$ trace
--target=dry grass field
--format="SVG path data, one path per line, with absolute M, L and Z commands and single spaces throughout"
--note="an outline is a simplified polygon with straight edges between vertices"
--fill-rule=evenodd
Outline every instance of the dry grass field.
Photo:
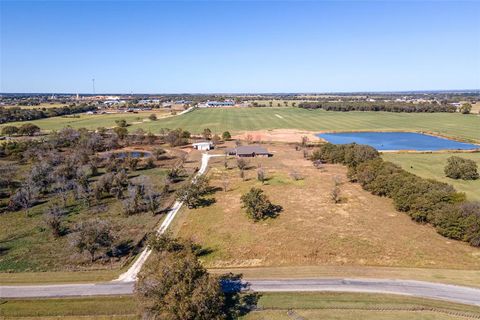
M 372 195 L 346 180 L 346 168 L 339 165 L 326 165 L 323 170 L 315 169 L 309 161 L 303 159 L 302 153 L 291 146 L 282 144 L 271 144 L 266 147 L 275 155 L 271 158 L 258 158 L 249 160 L 252 167 L 262 166 L 267 173 L 268 180 L 263 186 L 256 178 L 256 169 L 252 168 L 246 172 L 247 181 L 242 181 L 234 159 L 229 160 L 230 169 L 224 170 L 223 157 L 213 159 L 209 173 L 212 185 L 222 188 L 222 174 L 228 174 L 230 184 L 228 192 L 218 191 L 213 195 L 216 202 L 208 207 L 189 210 L 185 209 L 177 221 L 174 231 L 181 236 L 198 242 L 212 252 L 203 258 L 206 265 L 211 268 L 233 267 L 288 266 L 312 266 L 316 265 L 406 267 L 462 269 L 480 269 L 480 249 L 439 236 L 432 227 L 415 223 L 406 214 L 395 211 L 390 200 Z M 248 219 L 240 204 L 240 196 L 253 186 L 261 187 L 274 203 L 283 206 L 284 210 L 277 218 L 255 223 Z M 340 188 L 344 200 L 339 204 L 334 204 L 329 195 L 333 185 L 333 177 L 339 177 L 342 182 Z M 289 175 L 294 168 L 306 178 L 295 182 Z

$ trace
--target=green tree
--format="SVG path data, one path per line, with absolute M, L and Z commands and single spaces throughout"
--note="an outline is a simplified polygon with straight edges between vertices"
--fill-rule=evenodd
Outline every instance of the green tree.
M 471 112 L 472 108 L 471 104 L 469 103 L 463 103 L 460 107 L 459 109 L 460 113 L 465 114 L 469 114 Z
M 277 205 L 273 205 L 265 194 L 264 194 L 262 189 L 256 188 L 251 188 L 248 192 L 242 195 L 241 199 L 243 206 L 246 211 L 248 216 L 255 221 L 263 220 L 269 217 L 276 217 L 283 207 Z
M 150 243 L 154 253 L 139 273 L 138 280 L 135 285 L 135 294 L 139 303 L 139 311 L 143 319 L 195 320 L 213 320 L 227 319 L 228 313 L 225 294 L 222 289 L 219 279 L 209 274 L 199 261 L 191 245 L 177 239 L 173 239 L 163 236 L 159 239 Z
M 209 181 L 205 176 L 200 176 L 194 181 L 181 187 L 177 192 L 177 195 L 180 200 L 185 202 L 189 208 L 195 208 L 201 205 L 204 201 L 204 197 L 208 192 L 210 190 Z
M 211 131 L 209 128 L 205 128 L 203 131 L 202 136 L 203 134 L 204 139 L 210 140 L 212 136 L 212 132 Z
M 231 139 L 231 135 L 229 131 L 226 131 L 222 133 L 222 139 L 225 141 L 227 141 Z

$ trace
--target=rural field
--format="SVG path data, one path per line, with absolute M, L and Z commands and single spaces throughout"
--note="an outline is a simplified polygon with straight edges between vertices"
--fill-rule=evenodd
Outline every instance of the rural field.
M 294 316 L 302 316 L 308 319 L 344 319 L 351 320 L 355 319 L 422 320 L 439 319 L 444 320 L 463 319 L 480 314 L 480 308 L 459 304 L 415 298 L 404 296 L 350 293 L 301 293 L 261 293 L 257 303 L 257 310 L 245 314 L 239 319 L 248 320 L 274 320 L 281 319 L 290 320 Z M 110 297 L 47 299 L 24 300 L 20 299 L 10 300 L 0 300 L 0 309 L 5 320 L 25 319 L 87 319 L 91 320 L 110 319 L 140 319 L 136 312 L 135 298 L 131 296 Z
M 117 120 L 125 119 L 129 124 L 133 124 L 150 122 L 149 115 L 156 114 L 158 118 L 164 117 L 170 114 L 170 110 L 158 109 L 159 110 L 154 110 L 135 113 L 129 113 L 95 114 L 90 115 L 84 114 L 79 114 L 41 119 L 31 121 L 27 121 L 38 125 L 43 130 L 50 131 L 55 130 L 59 130 L 65 127 L 69 126 L 76 129 L 83 128 L 94 130 L 100 127 L 109 128 L 117 126 L 115 122 Z M 20 126 L 26 122 L 9 122 L 8 124 L 4 124 L 1 126 L 9 125 Z
M 445 269 L 476 270 L 480 267 L 480 249 L 472 247 L 465 243 L 444 238 L 430 226 L 414 223 L 406 214 L 395 211 L 390 199 L 375 196 L 361 189 L 359 185 L 348 182 L 345 167 L 338 165 L 327 165 L 321 170 L 314 168 L 310 161 L 304 159 L 301 151 L 295 151 L 293 146 L 278 143 L 264 145 L 275 155 L 270 158 L 257 158 L 249 160 L 251 169 L 246 171 L 246 182 L 241 179 L 234 159 L 229 160 L 229 170 L 224 170 L 224 159 L 220 157 L 212 161 L 209 173 L 212 185 L 220 189 L 213 196 L 216 200 L 211 206 L 195 209 L 184 209 L 173 230 L 180 236 L 195 240 L 211 253 L 201 258 L 208 268 L 235 268 L 313 266 L 361 266 Z M 256 222 L 249 220 L 241 206 L 240 197 L 253 186 L 261 187 L 274 204 L 282 205 L 283 210 L 277 218 Z M 335 204 L 329 197 L 335 178 L 340 180 L 341 203 Z M 259 165 L 266 171 L 267 180 L 264 185 L 256 179 L 256 169 Z M 303 176 L 304 180 L 294 180 L 290 176 L 294 170 Z M 227 192 L 221 191 L 225 179 L 229 184 Z
M 480 134 L 478 130 L 480 126 L 480 117 L 476 115 L 468 115 L 444 113 L 417 113 L 413 114 L 384 112 L 337 112 L 318 110 L 308 110 L 296 108 L 284 107 L 280 108 L 232 108 L 198 109 L 194 111 L 180 116 L 168 117 L 154 121 L 146 120 L 151 112 L 139 114 L 127 113 L 123 114 L 81 115 L 77 118 L 63 117 L 57 117 L 32 121 L 44 130 L 58 130 L 66 126 L 81 128 L 95 129 L 99 127 L 115 127 L 115 120 L 124 119 L 130 124 L 129 130 L 133 131 L 139 128 L 159 134 L 161 128 L 180 128 L 195 133 L 201 133 L 204 128 L 209 128 L 215 133 L 221 134 L 224 130 L 233 132 L 280 129 L 289 129 L 306 130 L 314 132 L 321 131 L 367 131 L 371 130 L 426 131 L 464 140 L 480 142 Z M 13 125 L 19 125 L 22 123 L 9 123 Z
M 452 179 L 445 176 L 444 169 L 448 158 L 452 156 L 457 156 L 473 160 L 474 160 L 480 168 L 480 153 L 420 153 L 416 154 L 410 153 L 385 153 L 381 155 L 385 160 L 390 161 L 399 165 L 404 169 L 417 175 L 425 178 L 429 178 L 448 183 L 454 186 L 458 191 L 465 192 L 468 199 L 473 200 L 480 201 L 480 179 L 474 180 L 470 180 Z

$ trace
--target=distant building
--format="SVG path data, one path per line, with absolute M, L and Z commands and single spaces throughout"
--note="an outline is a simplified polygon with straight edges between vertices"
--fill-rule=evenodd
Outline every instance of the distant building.
M 214 144 L 210 141 L 202 141 L 204 142 L 200 142 L 194 143 L 192 144 L 193 148 L 199 150 L 206 151 L 210 150 L 214 148 Z
M 220 107 L 229 106 L 233 106 L 235 105 L 234 101 L 230 100 L 226 100 L 228 101 L 207 101 L 205 104 L 206 107 Z
M 226 150 L 229 155 L 234 155 L 238 157 L 271 157 L 274 155 L 270 153 L 269 154 L 268 150 L 260 146 L 254 146 L 240 146 L 233 149 Z

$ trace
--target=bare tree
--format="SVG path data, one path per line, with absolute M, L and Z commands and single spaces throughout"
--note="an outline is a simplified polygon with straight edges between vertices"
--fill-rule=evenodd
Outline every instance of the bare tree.
M 63 232 L 62 222 L 63 218 L 63 217 L 66 213 L 66 211 L 57 204 L 52 204 L 54 205 L 51 205 L 43 212 L 44 220 L 46 224 L 52 232 L 53 236 L 56 238 L 61 236 Z
M 342 199 L 341 196 L 341 192 L 339 187 L 341 183 L 340 182 L 340 178 L 337 176 L 336 175 L 333 179 L 334 185 L 330 193 L 330 196 L 331 198 L 334 202 L 336 204 L 340 203 Z
M 28 180 L 23 182 L 21 187 L 12 195 L 9 201 L 9 209 L 12 210 L 24 209 L 26 214 L 28 215 L 28 210 L 35 202 L 38 196 L 38 190 L 35 186 L 31 181 Z
M 257 180 L 261 182 L 262 182 L 263 185 L 266 179 L 266 175 L 265 170 L 261 167 L 260 166 L 257 170 Z
M 243 158 L 237 158 L 237 166 L 240 170 L 240 176 L 243 180 L 245 176 L 244 170 L 245 171 L 247 169 L 249 164 L 248 161 Z
M 114 233 L 112 225 L 108 221 L 97 219 L 91 219 L 93 220 L 83 221 L 76 225 L 72 240 L 72 245 L 81 253 L 86 251 L 90 254 L 91 262 L 95 262 L 95 255 L 98 251 L 105 250 L 111 247 L 116 239 L 116 235 Z
M 227 192 L 228 190 L 229 185 L 230 183 L 228 175 L 225 171 L 222 175 L 222 184 L 224 192 Z

